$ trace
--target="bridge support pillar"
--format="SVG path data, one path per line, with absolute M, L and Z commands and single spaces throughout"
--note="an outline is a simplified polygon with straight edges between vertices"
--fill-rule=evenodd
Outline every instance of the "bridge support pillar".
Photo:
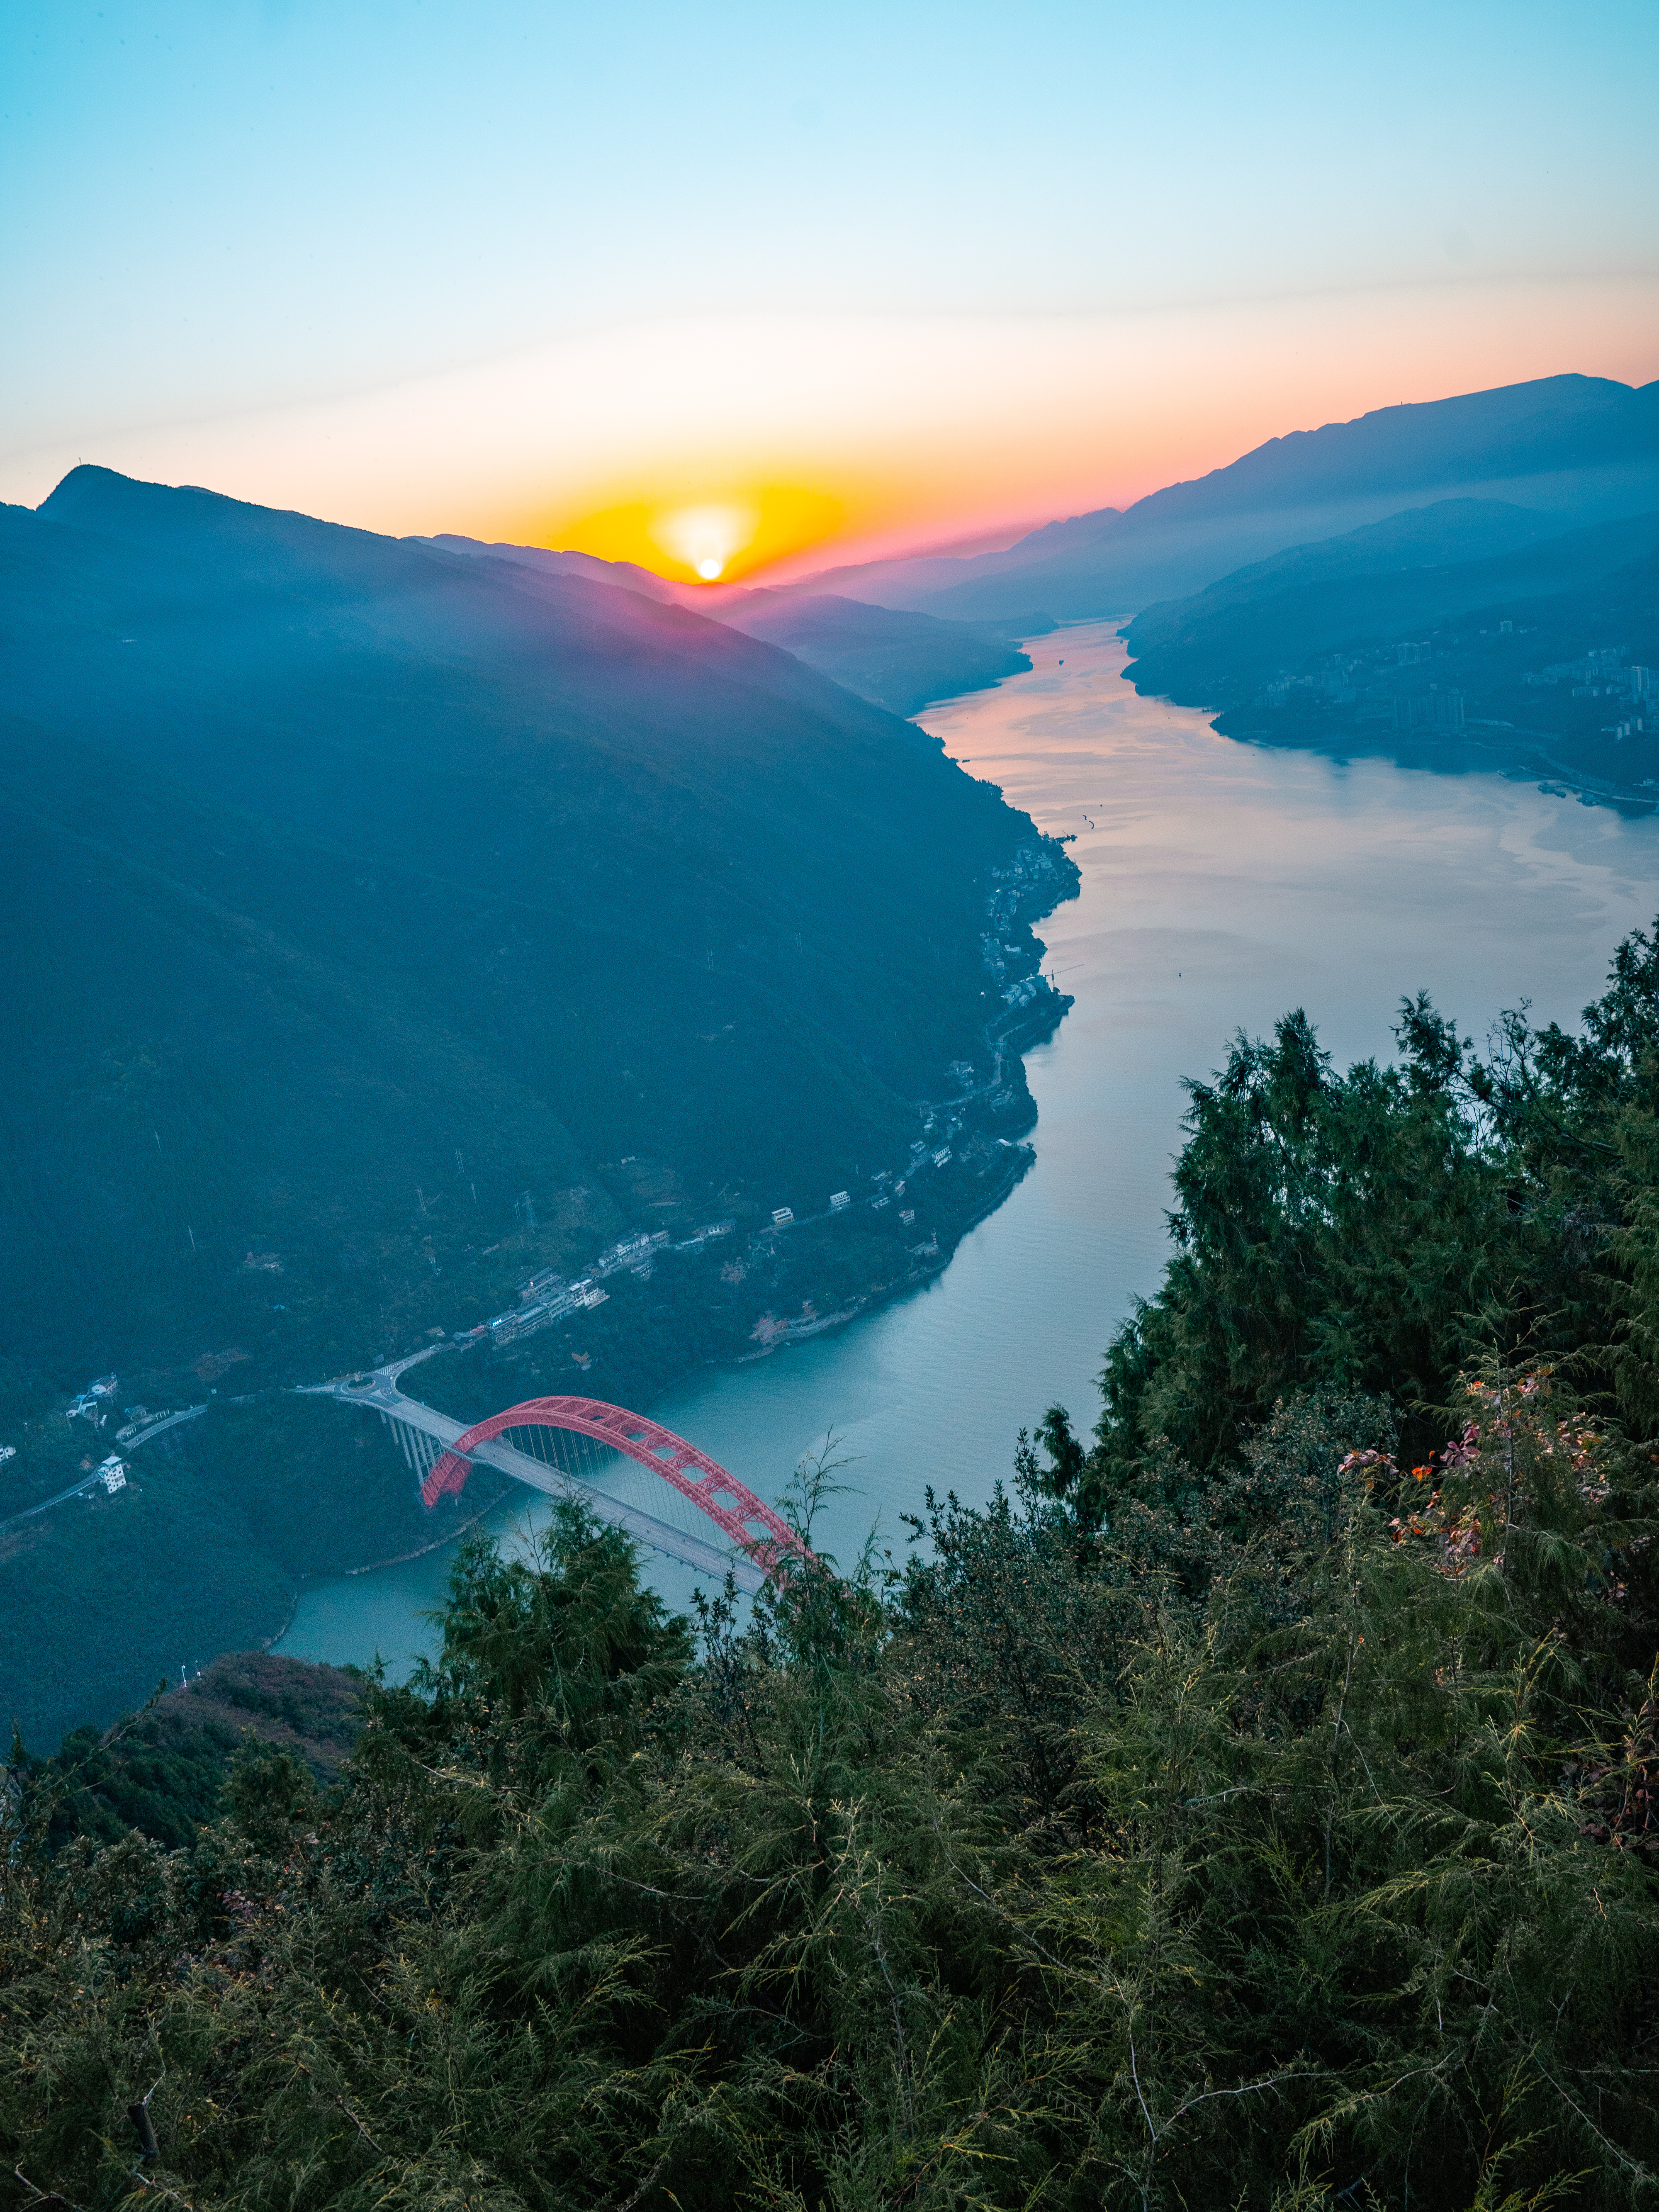
M 417 1486 L 423 1485 L 443 1448 L 438 1441 L 424 1431 L 381 1410 L 381 1419 L 391 1430 L 411 1471 L 416 1476 Z

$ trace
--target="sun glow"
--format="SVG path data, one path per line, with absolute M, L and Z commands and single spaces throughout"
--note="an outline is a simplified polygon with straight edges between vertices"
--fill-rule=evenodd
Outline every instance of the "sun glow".
M 832 538 L 846 520 L 848 502 L 828 492 L 797 485 L 771 483 L 733 489 L 686 485 L 679 494 L 632 500 L 584 514 L 540 520 L 537 540 L 557 550 L 583 551 L 607 560 L 633 562 L 672 580 L 705 585 L 728 584 Z
M 700 580 L 711 583 L 720 579 L 732 558 L 753 540 L 760 520 L 757 511 L 750 505 L 731 503 L 677 508 L 653 518 L 649 532 L 656 544 L 676 562 L 692 571 Z

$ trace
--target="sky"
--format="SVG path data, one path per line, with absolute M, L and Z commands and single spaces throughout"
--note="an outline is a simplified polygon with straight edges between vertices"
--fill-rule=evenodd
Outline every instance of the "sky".
M 641 559 L 665 574 L 781 576 L 823 562 L 935 544 L 1003 542 L 1029 523 L 1127 501 L 1226 462 L 1265 438 L 1389 404 L 1572 370 L 1642 383 L 1659 372 L 1659 15 L 1650 0 L 1256 3 L 840 1 L 833 7 L 543 0 L 148 0 L 146 6 L 0 0 L 0 498 L 35 505 L 78 459 L 403 534 L 447 530 Z

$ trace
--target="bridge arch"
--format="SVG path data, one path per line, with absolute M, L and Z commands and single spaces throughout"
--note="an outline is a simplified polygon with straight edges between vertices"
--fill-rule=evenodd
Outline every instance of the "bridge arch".
M 786 1555 L 809 1561 L 814 1556 L 787 1522 L 731 1474 L 695 1445 L 647 1417 L 603 1401 L 573 1396 L 550 1396 L 522 1401 L 465 1430 L 434 1463 L 422 1486 L 422 1502 L 431 1509 L 443 1495 L 459 1495 L 470 1471 L 470 1450 L 517 1427 L 564 1429 L 624 1454 L 663 1480 L 697 1508 L 765 1571 L 775 1574 Z

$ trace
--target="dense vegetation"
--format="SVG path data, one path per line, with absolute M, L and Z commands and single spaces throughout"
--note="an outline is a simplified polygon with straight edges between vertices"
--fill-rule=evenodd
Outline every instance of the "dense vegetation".
M 170 1848 L 188 1845 L 222 1808 L 228 1774 L 239 1753 L 258 1747 L 273 1747 L 298 1759 L 318 1782 L 335 1783 L 356 1735 L 362 1678 L 355 1671 L 277 1657 L 262 1650 L 222 1655 L 185 1684 L 176 1685 L 113 1732 L 85 1726 L 67 1734 L 56 1756 L 36 1771 L 53 1802 L 48 1834 L 54 1845 L 81 1835 L 111 1843 L 133 1828 Z
M 190 1848 L 70 1831 L 73 1773 L 26 1765 L 17 1775 L 0 1958 L 0 2203 L 258 2207 L 1177 2206 L 1615 2207 L 1649 2202 L 1659 2175 L 1659 945 L 1635 937 L 1578 1035 L 1508 1017 L 1480 1056 L 1420 1000 L 1402 1010 L 1400 1065 L 1334 1072 L 1299 1016 L 1194 1089 L 1167 1279 L 1109 1351 L 1101 1421 L 1087 1438 L 1055 1407 L 988 1510 L 939 1501 L 908 1566 L 803 1565 L 744 1617 L 721 1598 L 693 1625 L 664 1616 L 621 1539 L 568 1514 L 529 1564 L 465 1547 L 453 1575 L 440 1660 L 410 1687 L 368 1686 L 356 1747 L 331 1788 L 281 1747 L 245 1749 Z M 807 1534 L 823 1471 L 805 1470 L 793 1507 Z
M 1559 532 L 1559 518 L 1493 501 L 1441 501 L 1334 539 L 1302 545 L 1224 578 L 1191 598 L 1145 609 L 1126 629 L 1136 689 L 1219 712 L 1216 726 L 1228 735 L 1338 750 L 1395 752 L 1416 765 L 1479 766 L 1562 776 L 1639 799 L 1659 773 L 1659 716 L 1618 662 L 1650 668 L 1659 655 L 1659 510 Z M 1462 722 L 1395 736 L 1396 702 L 1433 691 L 1459 694 Z M 1592 679 L 1586 656 L 1610 659 Z
M 477 1469 L 464 1499 L 423 1510 L 412 1473 L 387 1428 L 362 1410 L 273 1391 L 241 1404 L 214 1401 L 210 1415 L 167 1432 L 130 1455 L 125 1487 L 111 1498 L 99 1486 L 0 1530 L 0 1731 L 16 1726 L 30 1747 L 50 1746 L 72 1728 L 102 1729 L 161 1682 L 206 1668 L 215 1655 L 266 1642 L 283 1632 L 304 1578 L 343 1574 L 367 1559 L 399 1559 L 442 1540 L 518 1486 L 489 1468 Z M 108 1447 L 81 1422 L 52 1421 L 39 1433 L 15 1430 L 35 1461 L 57 1468 L 53 1492 L 75 1481 Z

